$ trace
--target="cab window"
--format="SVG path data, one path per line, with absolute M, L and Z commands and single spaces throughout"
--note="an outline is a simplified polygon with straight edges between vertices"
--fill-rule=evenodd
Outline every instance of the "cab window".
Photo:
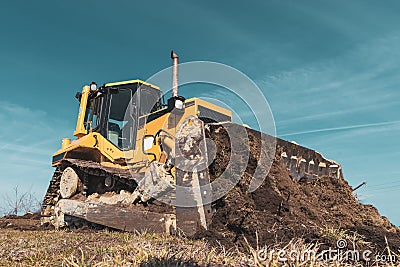
M 110 105 L 108 121 L 108 138 L 114 145 L 118 147 L 122 150 L 128 150 L 134 148 L 135 138 L 136 137 L 135 130 L 136 121 L 134 104 L 135 100 L 131 102 L 132 94 L 132 90 L 128 89 L 120 89 L 118 93 L 114 94 L 111 94 L 111 98 Z
M 146 115 L 156 111 L 162 107 L 160 91 L 151 87 L 142 85 L 140 88 L 140 116 Z
M 97 98 L 89 100 L 86 110 L 85 117 L 85 122 L 84 120 L 85 125 L 85 129 L 88 131 L 95 131 L 99 124 L 99 108 L 98 108 L 100 104 L 101 98 Z

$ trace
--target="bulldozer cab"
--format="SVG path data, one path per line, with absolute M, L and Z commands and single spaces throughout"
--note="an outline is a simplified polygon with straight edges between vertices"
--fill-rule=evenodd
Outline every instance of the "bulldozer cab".
M 175 139 L 177 132 L 186 119 L 191 116 L 200 119 L 205 123 L 231 121 L 231 112 L 227 110 L 197 98 L 187 99 L 181 96 L 174 96 L 164 101 L 162 93 L 158 87 L 140 80 L 126 81 L 106 84 L 98 88 L 95 83 L 83 87 L 82 92 L 76 95 L 80 103 L 80 107 L 74 136 L 78 139 L 63 138 L 61 149 L 55 152 L 52 159 L 52 166 L 56 167 L 65 159 L 78 159 L 107 164 L 117 164 L 113 167 L 141 166 L 155 160 L 163 163 L 167 162 L 169 158 L 173 159 Z
M 138 118 L 156 111 L 162 109 L 163 105 L 160 90 L 154 86 L 137 80 L 125 82 L 108 84 L 100 88 L 98 92 L 89 94 L 84 124 L 87 131 L 99 132 L 103 136 L 122 151 L 134 150 L 136 145 L 138 122 Z

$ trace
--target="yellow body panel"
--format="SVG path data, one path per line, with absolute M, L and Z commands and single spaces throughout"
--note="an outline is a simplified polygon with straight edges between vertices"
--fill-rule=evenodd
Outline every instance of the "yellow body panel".
M 70 152 L 80 148 L 92 149 L 93 151 L 97 150 L 105 157 L 110 161 L 113 162 L 119 159 L 125 159 L 125 153 L 118 148 L 100 134 L 96 132 L 93 132 L 71 142 L 69 146 L 64 149 L 59 150 L 53 154 L 53 157 L 61 154 Z M 52 165 L 54 166 L 58 164 L 58 163 Z M 125 152 L 127 153 L 129 154 L 129 152 Z
M 169 112 L 151 121 L 143 123 L 137 130 L 136 145 L 134 150 L 126 151 L 121 150 L 99 133 L 95 132 L 87 132 L 84 126 L 84 121 L 87 98 L 90 92 L 90 87 L 86 85 L 83 89 L 77 125 L 74 135 L 79 138 L 69 144 L 65 143 L 62 148 L 53 154 L 53 166 L 57 166 L 62 158 L 68 158 L 76 151 L 84 151 L 85 155 L 90 154 L 95 154 L 100 155 L 100 163 L 109 166 L 123 168 L 127 168 L 127 165 L 139 164 L 146 164 L 154 160 L 162 161 L 165 160 L 165 152 L 162 152 L 160 147 L 161 137 L 156 140 L 156 145 L 143 153 L 143 137 L 146 135 L 154 135 L 161 129 L 169 134 L 162 133 L 163 145 L 173 150 L 175 142 L 174 138 L 180 126 L 187 117 L 192 116 L 201 116 L 199 109 L 199 105 L 229 117 L 232 118 L 232 112 L 228 110 L 203 100 L 196 98 L 192 98 L 185 101 L 186 106 L 183 112 Z M 106 84 L 109 86 L 139 82 L 153 87 L 157 89 L 159 88 L 139 80 L 133 80 L 125 82 Z M 149 114 L 139 118 L 139 121 L 146 121 Z M 158 112 L 163 112 L 163 109 L 150 114 L 154 115 Z M 149 155 L 145 153 L 151 153 L 154 155 Z
M 232 113 L 231 111 L 216 105 L 201 99 L 197 98 L 192 98 L 185 101 L 186 102 L 195 101 L 196 112 L 198 112 L 198 106 L 200 105 L 217 112 L 227 116 L 232 117 Z M 196 114 L 200 116 L 202 115 L 200 114 Z
M 232 118 L 232 112 L 228 110 L 198 98 L 192 98 L 185 101 L 187 103 L 194 102 L 194 104 L 185 108 L 184 114 L 179 114 L 169 113 L 146 124 L 144 133 L 140 135 L 138 133 L 138 137 L 142 137 L 145 134 L 153 135 L 157 133 L 161 129 L 167 132 L 173 136 L 176 136 L 177 131 L 179 130 L 179 126 L 183 123 L 186 118 L 190 116 L 195 116 L 197 117 L 201 115 L 198 109 L 199 105 L 215 111 Z M 161 156 L 161 150 L 159 146 L 153 146 L 153 149 L 146 151 L 156 154 L 158 161 Z M 138 143 L 142 144 L 142 138 L 140 138 L 140 142 L 138 139 Z M 151 160 L 155 157 L 149 156 L 148 159 Z M 175 143 L 172 141 L 171 145 Z M 166 143 L 164 140 L 164 144 Z
M 87 130 L 85 128 L 84 122 L 87 104 L 87 102 L 89 95 L 90 91 L 90 87 L 88 86 L 84 86 L 82 92 L 82 96 L 81 96 L 79 112 L 77 122 L 76 129 L 73 135 L 79 138 L 87 134 Z

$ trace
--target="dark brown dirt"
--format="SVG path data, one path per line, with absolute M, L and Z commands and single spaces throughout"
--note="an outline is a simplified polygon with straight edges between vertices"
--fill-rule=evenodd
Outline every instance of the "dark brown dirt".
M 372 243 L 368 245 L 359 241 L 355 243 L 359 248 L 366 247 L 383 251 L 386 246 L 385 237 L 387 237 L 390 247 L 396 251 L 400 246 L 400 230 L 390 223 L 388 219 L 379 215 L 377 209 L 370 205 L 363 205 L 354 197 L 351 186 L 343 179 L 323 177 L 314 180 L 295 182 L 279 157 L 281 152 L 279 148 L 276 153 L 274 162 L 268 175 L 260 187 L 251 194 L 248 189 L 260 152 L 260 133 L 247 129 L 251 146 L 247 169 L 239 183 L 224 197 L 216 202 L 217 210 L 213 217 L 210 230 L 197 233 L 198 239 L 203 237 L 214 243 L 219 243 L 229 246 L 245 246 L 244 236 L 252 246 L 256 247 L 256 232 L 258 236 L 258 243 L 261 247 L 266 244 L 286 243 L 295 238 L 303 238 L 307 242 L 316 242 L 335 247 L 336 241 L 342 237 L 337 232 L 345 232 L 348 239 L 356 234 L 361 235 L 361 240 Z M 227 131 L 212 129 L 206 134 L 218 143 L 217 159 L 211 166 L 211 173 L 214 180 L 222 172 L 227 165 L 224 159 L 229 159 L 226 155 L 229 151 L 229 139 L 225 135 Z M 241 142 L 241 140 L 231 136 L 232 142 Z M 231 128 L 228 132 L 237 132 Z M 232 125 L 228 127 L 241 127 Z M 226 156 L 218 155 L 222 153 Z M 351 240 L 347 240 L 350 245 Z
M 0 229 L 4 229 L 25 230 L 44 230 L 45 228 L 40 225 L 40 213 L 30 213 L 22 216 L 10 215 L 5 216 L 2 218 L 0 218 Z

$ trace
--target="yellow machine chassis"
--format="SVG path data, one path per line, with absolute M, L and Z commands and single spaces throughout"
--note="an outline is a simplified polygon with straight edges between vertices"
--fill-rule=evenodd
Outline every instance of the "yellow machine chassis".
M 53 159 L 52 166 L 56 166 L 65 158 L 69 158 L 70 154 L 75 151 L 84 149 L 85 153 L 100 154 L 100 163 L 104 165 L 120 168 L 127 168 L 127 165 L 143 162 L 150 162 L 154 160 L 163 162 L 163 153 L 158 145 L 153 146 L 152 148 L 144 152 L 143 149 L 143 137 L 146 135 L 155 135 L 161 129 L 173 136 L 175 136 L 179 126 L 189 116 L 201 116 L 199 106 L 212 110 L 230 118 L 233 114 L 228 110 L 198 98 L 192 98 L 185 101 L 186 106 L 183 112 L 179 113 L 171 112 L 163 115 L 156 119 L 146 123 L 137 130 L 136 146 L 134 150 L 122 151 L 99 133 L 95 132 L 87 132 L 83 123 L 84 111 L 86 108 L 85 101 L 81 101 L 80 112 L 78 118 L 76 130 L 74 135 L 78 138 L 71 142 L 65 142 L 64 138 L 62 148 L 53 154 Z M 83 89 L 82 97 L 86 97 L 90 90 L 86 85 Z M 139 122 L 146 119 L 150 114 L 138 118 Z M 174 145 L 174 140 L 170 140 L 170 145 Z M 162 111 L 161 109 L 152 114 Z M 156 140 L 157 144 L 161 140 Z

